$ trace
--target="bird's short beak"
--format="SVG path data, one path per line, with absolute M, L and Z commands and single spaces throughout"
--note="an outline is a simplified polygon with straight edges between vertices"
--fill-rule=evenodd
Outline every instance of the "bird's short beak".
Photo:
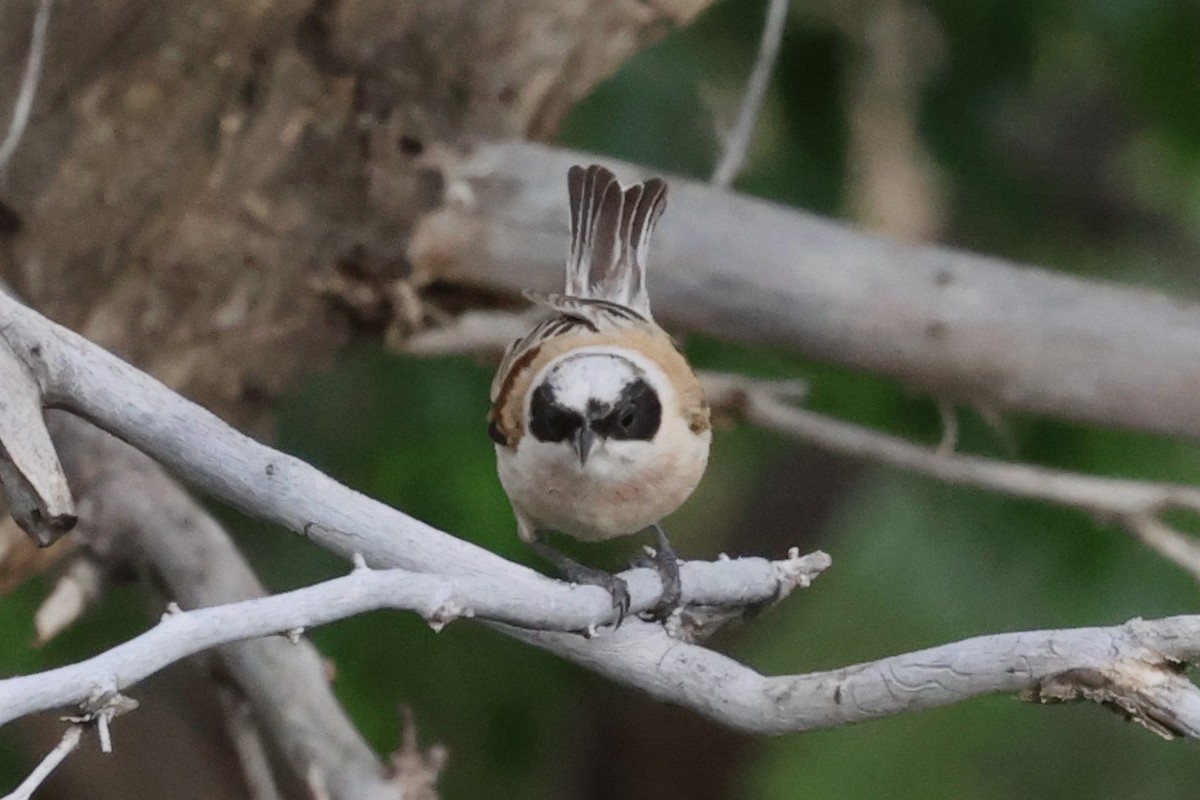
M 590 452 L 595 441 L 595 434 L 587 424 L 582 424 L 576 432 L 573 442 L 574 448 L 579 457 L 581 466 L 586 464 Z

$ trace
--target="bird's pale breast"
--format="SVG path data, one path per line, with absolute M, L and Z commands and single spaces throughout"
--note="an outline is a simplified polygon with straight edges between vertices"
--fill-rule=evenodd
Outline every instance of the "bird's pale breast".
M 566 443 L 546 443 L 526 436 L 515 449 L 497 447 L 499 476 L 522 523 L 521 535 L 528 539 L 535 530 L 556 530 L 590 542 L 636 533 L 675 511 L 692 493 L 706 468 L 711 432 L 693 433 L 682 419 L 675 418 L 653 442 L 631 441 L 607 441 L 582 465 Z

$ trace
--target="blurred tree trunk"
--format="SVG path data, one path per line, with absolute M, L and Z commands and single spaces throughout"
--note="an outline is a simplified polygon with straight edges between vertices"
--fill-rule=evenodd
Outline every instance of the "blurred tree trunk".
M 29 129 L 0 186 L 0 273 L 34 306 L 155 374 L 167 383 L 244 426 L 261 426 L 272 399 L 302 372 L 327 361 L 355 325 L 374 333 L 406 312 L 406 233 L 416 214 L 437 196 L 436 174 L 420 165 L 433 146 L 464 146 L 473 137 L 548 137 L 572 104 L 640 47 L 694 16 L 708 0 L 536 0 L 389 2 L 382 0 L 157 2 L 109 0 L 101 3 L 59 3 L 53 9 L 43 78 Z M 0 9 L 0 98 L 16 98 L 36 4 L 29 0 Z M 323 295 L 335 295 L 350 314 L 330 314 Z

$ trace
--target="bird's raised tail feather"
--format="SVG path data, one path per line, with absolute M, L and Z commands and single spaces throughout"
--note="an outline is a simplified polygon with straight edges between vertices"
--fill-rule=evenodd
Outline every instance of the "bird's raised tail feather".
M 655 178 L 623 188 L 612 172 L 598 165 L 588 167 L 574 166 L 568 172 L 570 203 L 571 247 L 566 269 L 566 295 L 603 300 L 624 305 L 651 319 L 650 304 L 646 289 L 646 258 L 650 236 L 666 205 L 667 185 L 661 178 Z

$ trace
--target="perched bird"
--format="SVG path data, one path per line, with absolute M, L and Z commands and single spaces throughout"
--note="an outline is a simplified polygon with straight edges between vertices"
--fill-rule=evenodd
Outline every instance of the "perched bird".
M 651 234 L 666 205 L 667 185 L 658 177 L 624 188 L 607 168 L 573 166 L 568 173 L 571 239 L 564 294 L 525 293 L 532 300 L 555 313 L 508 347 L 492 384 L 488 433 L 495 443 L 499 476 L 513 507 L 520 536 L 573 582 L 600 585 L 611 593 L 618 623 L 628 609 L 629 595 L 623 579 L 580 564 L 552 548 L 545 537 L 553 530 L 589 542 L 652 530 L 658 540 L 654 564 L 662 580 L 664 593 L 652 616 L 662 619 L 678 606 L 681 594 L 677 557 L 658 522 L 690 497 L 706 468 L 711 438 L 710 412 L 700 382 L 668 334 L 653 321 L 646 286 L 646 257 Z

